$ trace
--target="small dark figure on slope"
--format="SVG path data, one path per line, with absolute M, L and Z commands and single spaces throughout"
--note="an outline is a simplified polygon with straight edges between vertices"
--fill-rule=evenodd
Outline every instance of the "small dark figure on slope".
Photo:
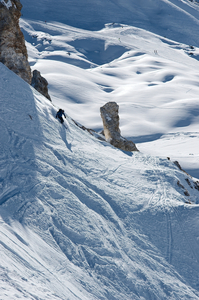
M 59 119 L 62 124 L 64 121 L 62 116 L 64 116 L 66 119 L 66 116 L 64 110 L 60 109 L 59 110 L 56 115 L 56 118 L 60 118 Z

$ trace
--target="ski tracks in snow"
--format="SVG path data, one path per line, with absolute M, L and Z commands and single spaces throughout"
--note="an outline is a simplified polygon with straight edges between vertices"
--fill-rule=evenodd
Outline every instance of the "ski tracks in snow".
M 154 167 L 151 171 L 151 180 L 154 175 L 154 182 L 156 179 L 156 188 L 153 195 L 149 199 L 147 204 L 142 209 L 153 222 L 154 230 L 151 228 L 155 235 L 150 236 L 153 242 L 160 250 L 169 264 L 174 266 L 179 276 L 183 282 L 187 282 L 191 286 L 196 289 L 198 288 L 198 268 L 199 260 L 197 239 L 193 240 L 193 234 L 189 234 L 191 231 L 191 227 L 188 222 L 190 215 L 189 210 L 194 210 L 194 205 L 188 204 L 185 203 L 187 197 L 182 194 L 182 201 L 179 201 L 179 195 L 176 194 L 176 187 L 178 178 L 182 177 L 182 181 L 186 180 L 186 176 L 182 171 L 173 169 L 174 171 L 178 173 L 176 177 L 171 168 L 167 171 L 167 180 L 165 180 L 164 165 L 168 164 L 167 159 L 163 160 L 156 157 L 151 157 Z M 190 256 L 195 260 L 195 265 L 191 265 L 188 261 Z M 178 249 L 183 249 L 183 256 L 179 257 Z M 165 233 L 165 237 L 159 233 Z M 195 274 L 194 276 L 190 276 L 190 274 Z M 150 215 L 154 215 L 154 218 Z M 147 170 L 148 175 L 149 170 Z
M 2 157 L 4 159 L 0 159 L 0 205 L 4 204 L 8 200 L 18 195 L 26 190 L 26 186 L 30 190 L 29 182 L 31 170 L 31 162 L 34 158 L 34 153 L 33 146 L 30 140 L 25 138 L 21 136 L 13 130 L 9 129 L 4 124 L 1 138 L 4 140 L 6 139 L 8 143 L 3 143 L 1 151 Z
M 158 177 L 158 184 L 157 182 L 158 189 L 159 193 L 160 191 L 160 195 L 159 204 L 161 205 L 164 212 L 165 219 L 166 221 L 166 225 L 167 239 L 166 237 L 167 242 L 166 251 L 166 258 L 170 265 L 172 262 L 172 253 L 173 243 L 172 228 L 172 224 L 171 220 L 170 211 L 172 208 L 171 203 L 170 199 L 171 201 L 172 194 L 168 195 L 168 189 L 170 192 L 170 188 L 166 187 L 165 183 L 161 175 L 162 171 L 160 172 L 159 163 L 159 159 L 156 157 L 154 157 L 155 161 L 155 165 L 154 172 L 155 172 L 157 177 Z
M 162 248 L 166 247 L 166 252 L 165 256 L 166 260 L 170 263 L 172 263 L 172 245 L 173 241 L 172 232 L 172 223 L 170 213 L 171 208 L 172 210 L 171 201 L 172 194 L 171 196 L 170 192 L 168 196 L 168 192 L 170 188 L 171 187 L 166 187 L 162 174 L 163 174 L 162 167 L 163 166 L 159 167 L 160 161 L 160 159 L 156 157 L 150 157 L 150 162 L 152 162 L 154 167 L 150 170 L 147 169 L 145 172 L 150 176 L 152 182 L 154 182 L 154 189 L 151 190 L 151 195 L 148 200 L 146 204 L 142 209 L 142 211 L 148 211 L 148 209 L 153 216 L 154 214 L 154 221 L 156 224 L 156 219 L 158 212 L 164 216 L 165 220 L 166 235 L 165 239 L 163 238 L 166 242 L 166 245 Z M 162 224 L 162 219 L 161 222 Z

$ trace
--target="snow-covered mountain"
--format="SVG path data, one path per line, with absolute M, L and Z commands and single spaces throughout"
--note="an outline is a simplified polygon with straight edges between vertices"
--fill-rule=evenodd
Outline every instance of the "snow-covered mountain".
M 37 1 L 25 0 L 23 4 L 23 17 L 20 23 L 26 39 L 31 67 L 40 71 L 48 80 L 52 103 L 0 63 L 0 129 L 0 300 L 13 299 L 109 299 L 199 299 L 199 237 L 198 224 L 199 185 L 197 181 L 177 167 L 174 161 L 178 160 L 184 169 L 199 178 L 198 143 L 199 108 L 198 103 L 199 78 L 198 65 L 198 3 L 188 1 L 147 1 L 111 1 L 66 1 Z M 132 153 L 120 151 L 79 128 L 72 119 L 96 130 L 102 130 L 102 122 L 99 115 L 99 107 L 109 101 L 116 101 L 120 107 L 121 128 L 123 135 L 136 142 L 140 152 Z M 54 118 L 59 107 L 64 108 L 67 114 L 64 127 Z

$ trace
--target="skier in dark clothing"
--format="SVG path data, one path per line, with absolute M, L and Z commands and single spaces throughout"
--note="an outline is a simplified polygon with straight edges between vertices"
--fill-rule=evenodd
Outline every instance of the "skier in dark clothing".
M 64 110 L 60 109 L 59 110 L 56 115 L 56 118 L 60 118 L 59 119 L 62 124 L 64 121 L 62 116 L 64 116 L 66 119 L 66 116 Z

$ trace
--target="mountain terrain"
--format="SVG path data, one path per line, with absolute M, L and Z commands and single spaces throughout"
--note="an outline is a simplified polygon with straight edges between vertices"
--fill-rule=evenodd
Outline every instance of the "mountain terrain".
M 198 55 L 198 5 L 196 1 L 165 1 L 161 0 L 147 1 L 108 1 L 73 1 L 51 0 L 33 1 L 22 1 L 23 7 L 20 25 L 25 37 L 31 69 L 37 69 L 48 79 L 51 102 L 1 63 L 0 66 L 0 104 L 1 108 L 0 125 L 0 287 L 0 300 L 29 299 L 83 299 L 111 299 L 199 299 L 199 237 L 198 224 L 199 194 L 198 127 L 199 119 L 198 92 L 199 88 Z M 99 111 L 101 106 L 110 101 L 118 102 L 122 135 L 136 143 L 139 152 L 123 152 L 76 125 L 82 124 L 99 132 L 103 129 Z M 56 112 L 60 107 L 65 109 L 66 117 L 62 126 L 56 118 Z
M 99 108 L 109 101 L 116 101 L 119 106 L 120 124 L 122 135 L 138 144 L 138 149 L 147 154 L 157 155 L 161 157 L 170 157 L 173 161 L 177 160 L 186 171 L 194 177 L 199 178 L 198 142 L 198 63 L 199 45 L 198 30 L 199 6 L 196 2 L 176 0 L 169 1 L 155 0 L 146 2 L 140 1 L 80 1 L 69 1 L 66 6 L 64 1 L 35 1 L 28 0 L 23 2 L 22 17 L 20 24 L 27 42 L 27 46 L 31 68 L 39 70 L 49 83 L 49 92 L 53 102 L 59 107 L 64 108 L 72 118 L 89 128 L 99 131 L 103 129 Z

